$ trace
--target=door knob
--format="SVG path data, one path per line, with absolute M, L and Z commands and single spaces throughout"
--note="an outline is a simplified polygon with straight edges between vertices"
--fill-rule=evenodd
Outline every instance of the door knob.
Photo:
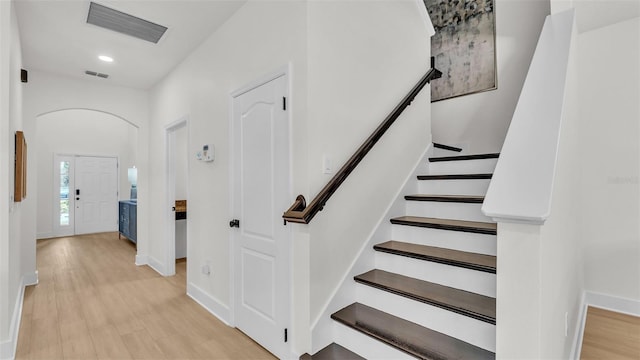
M 229 226 L 233 228 L 234 227 L 240 228 L 239 227 L 239 221 L 238 219 L 234 219 L 229 222 Z

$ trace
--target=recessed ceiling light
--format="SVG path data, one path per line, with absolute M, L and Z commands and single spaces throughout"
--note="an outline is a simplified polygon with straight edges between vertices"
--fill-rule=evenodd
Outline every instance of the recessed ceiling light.
M 109 63 L 114 61 L 114 59 L 108 56 L 104 55 L 102 55 L 98 56 L 99 59 L 105 62 L 109 62 Z

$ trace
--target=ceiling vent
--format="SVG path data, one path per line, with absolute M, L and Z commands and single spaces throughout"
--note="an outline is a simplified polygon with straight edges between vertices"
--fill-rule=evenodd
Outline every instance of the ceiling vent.
M 108 74 L 100 73 L 93 71 L 86 70 L 85 73 L 86 74 L 92 76 L 100 77 L 101 78 L 105 78 L 105 79 L 109 77 L 109 75 Z
M 102 27 L 108 29 L 151 42 L 157 43 L 168 28 L 134 16 L 115 10 L 93 2 L 91 1 L 87 21 L 87 23 Z

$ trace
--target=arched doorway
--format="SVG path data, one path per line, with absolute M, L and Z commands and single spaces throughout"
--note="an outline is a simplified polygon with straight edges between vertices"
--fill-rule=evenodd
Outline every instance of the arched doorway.
M 126 120 L 118 116 L 100 111 L 88 109 L 64 109 L 43 114 L 37 117 L 36 153 L 37 167 L 37 211 L 36 218 L 37 238 L 43 238 L 75 234 L 75 229 L 69 226 L 75 224 L 73 217 L 78 215 L 68 206 L 76 199 L 75 188 L 71 190 L 66 182 L 69 178 L 69 167 L 76 157 L 101 162 L 103 167 L 115 166 L 114 185 L 117 190 L 116 200 L 128 199 L 130 186 L 127 176 L 127 169 L 135 165 L 137 160 L 138 140 L 138 128 Z M 117 230 L 117 206 L 112 223 L 113 231 Z M 104 225 L 94 229 L 112 230 Z M 90 226 L 88 229 L 80 229 L 80 232 L 92 231 Z

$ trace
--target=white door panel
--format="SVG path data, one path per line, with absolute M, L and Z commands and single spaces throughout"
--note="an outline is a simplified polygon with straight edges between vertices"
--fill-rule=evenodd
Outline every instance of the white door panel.
M 117 158 L 77 156 L 76 161 L 76 175 L 75 212 L 76 216 L 75 223 L 75 234 L 82 234 L 113 231 L 117 231 L 118 211 L 117 175 L 118 169 Z
M 234 183 L 233 206 L 235 215 L 239 220 L 239 229 L 233 230 L 235 289 L 234 313 L 237 327 L 274 354 L 281 357 L 287 354 L 284 333 L 289 317 L 289 233 L 281 217 L 290 200 L 288 119 L 282 104 L 286 91 L 287 77 L 281 76 L 233 98 Z

